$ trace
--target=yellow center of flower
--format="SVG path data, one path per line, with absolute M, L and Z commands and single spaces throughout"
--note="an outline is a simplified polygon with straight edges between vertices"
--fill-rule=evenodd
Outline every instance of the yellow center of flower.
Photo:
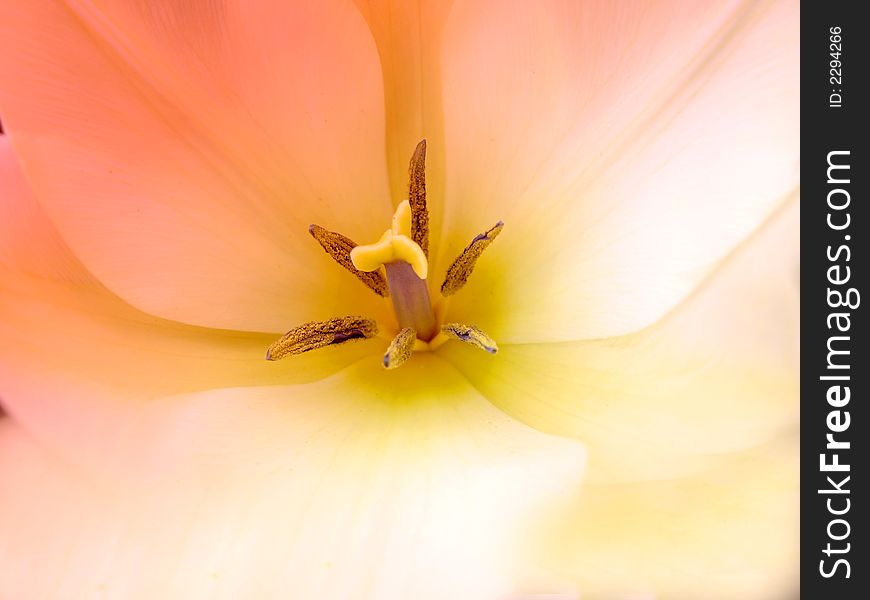
M 342 235 L 312 224 L 309 231 L 329 255 L 380 296 L 390 298 L 400 330 L 389 346 L 383 359 L 383 366 L 388 369 L 396 368 L 409 359 L 414 351 L 434 349 L 450 339 L 464 342 L 493 354 L 497 353 L 497 344 L 476 326 L 457 323 L 441 324 L 433 309 L 427 282 L 429 273 L 428 254 L 428 212 L 426 203 L 425 174 L 426 143 L 424 139 L 416 148 L 410 163 L 409 199 L 399 204 L 392 218 L 391 227 L 373 244 L 359 245 Z M 285 356 L 373 337 L 378 333 L 377 325 L 373 320 L 357 316 L 335 317 L 326 322 L 309 322 L 291 330 L 270 346 L 265 356 L 269 360 L 276 360 Z M 441 288 L 441 295 L 447 297 L 459 291 L 465 284 L 482 252 L 502 230 L 504 224 L 499 221 L 495 226 L 475 237 L 449 268 Z

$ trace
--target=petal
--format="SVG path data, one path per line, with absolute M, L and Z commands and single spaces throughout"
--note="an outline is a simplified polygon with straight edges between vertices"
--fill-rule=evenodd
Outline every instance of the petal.
M 440 0 L 436 2 L 409 2 L 405 0 L 354 0 L 367 23 L 378 50 L 383 76 L 386 125 L 387 160 L 392 200 L 395 205 L 409 197 L 409 160 L 421 138 L 428 141 L 425 172 L 427 202 L 430 215 L 429 226 L 432 231 L 440 231 L 445 199 L 445 170 L 444 115 L 441 70 L 441 38 L 445 22 L 452 9 L 453 0 Z M 429 262 L 434 262 L 440 251 L 438 244 L 429 247 Z
M 388 373 L 375 364 L 365 364 L 311 385 L 227 389 L 168 398 L 139 412 L 129 423 L 124 441 L 105 447 L 117 470 L 78 473 L 6 432 L 2 438 L 12 451 L 3 453 L 1 482 L 0 537 L 13 549 L 2 556 L 10 574 L 0 585 L 3 596 L 26 597 L 49 595 L 80 597 L 96 594 L 149 597 L 446 598 L 504 598 L 522 572 L 520 545 L 541 501 L 576 487 L 585 456 L 580 444 L 538 433 L 510 419 L 474 392 L 451 368 L 432 355 Z
M 7 136 L 0 134 L 0 265 L 28 274 L 70 281 L 93 282 L 92 278 L 72 254 L 48 220 L 33 194 L 22 173 Z
M 799 451 L 796 434 L 781 442 L 731 457 L 721 467 L 690 477 L 658 481 L 583 486 L 582 492 L 561 510 L 554 510 L 549 534 L 539 540 L 566 577 L 575 581 L 586 598 L 702 598 L 712 600 L 797 598 L 799 578 Z
M 100 451 L 94 446 L 100 438 L 114 433 L 113 420 L 123 419 L 131 408 L 164 395 L 225 386 L 287 383 L 320 379 L 364 357 L 378 361 L 387 341 L 344 345 L 278 365 L 265 363 L 265 351 L 275 336 L 205 329 L 154 318 L 129 306 L 100 285 L 73 256 L 28 190 L 5 137 L 0 137 L 0 252 L 0 402 L 35 434 L 57 446 L 86 454 Z
M 251 6 L 244 2 L 61 2 L 38 0 L 25 3 L 3 3 L 0 13 L 0 107 L 4 123 L 36 193 L 72 250 L 101 281 L 134 306 L 160 316 L 206 326 L 278 332 L 301 320 L 334 316 L 370 300 L 365 293 L 347 294 L 360 285 L 334 266 L 305 232 L 314 221 L 359 239 L 372 238 L 390 217 L 384 143 L 383 91 L 376 49 L 363 19 L 352 5 L 334 1 L 310 3 L 264 2 Z M 382 220 L 370 218 L 382 210 Z
M 116 426 L 130 418 L 130 412 L 164 395 L 233 386 L 284 384 L 321 379 L 363 358 L 379 364 L 386 340 L 358 341 L 276 363 L 265 361 L 265 351 L 275 338 L 271 335 L 207 329 L 164 320 L 139 312 L 96 285 L 53 281 L 0 269 L 0 403 L 42 441 L 85 460 L 101 454 L 106 439 L 123 435 Z
M 569 341 L 626 334 L 653 323 L 685 297 L 728 252 L 766 219 L 798 182 L 798 4 L 788 1 L 759 4 L 659 2 L 644 5 L 607 2 L 518 2 L 506 11 L 503 2 L 480 1 L 456 6 L 444 32 L 443 60 L 448 184 L 444 263 L 433 266 L 436 279 L 473 235 L 498 218 L 506 222 L 504 234 L 483 259 L 468 286 L 451 305 L 451 320 L 476 323 L 501 342 Z
M 728 261 L 700 290 L 661 322 L 639 333 L 611 339 L 555 344 L 501 345 L 497 357 L 487 356 L 458 344 L 445 344 L 438 352 L 456 366 L 481 393 L 512 415 L 543 431 L 576 436 L 587 444 L 596 460 L 610 466 L 601 475 L 620 480 L 678 473 L 702 466 L 717 455 L 753 446 L 797 422 L 799 385 L 798 205 L 794 202 Z

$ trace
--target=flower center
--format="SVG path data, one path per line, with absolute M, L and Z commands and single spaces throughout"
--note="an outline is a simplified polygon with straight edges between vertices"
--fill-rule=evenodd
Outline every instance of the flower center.
M 391 226 L 374 244 L 358 245 L 347 237 L 313 224 L 308 230 L 330 256 L 380 296 L 390 298 L 400 330 L 389 346 L 383 360 L 384 368 L 393 369 L 404 363 L 415 350 L 433 349 L 449 339 L 465 342 L 493 354 L 497 352 L 497 344 L 476 326 L 457 323 L 440 325 L 430 298 L 427 278 L 429 274 L 428 251 L 428 211 L 426 203 L 425 174 L 426 143 L 424 139 L 417 146 L 410 162 L 409 199 L 400 203 L 393 216 Z M 373 337 L 378 333 L 377 325 L 373 320 L 357 316 L 336 317 L 324 322 L 309 322 L 291 330 L 269 347 L 265 358 L 272 360 L 320 348 Z M 483 251 L 501 231 L 503 224 L 500 220 L 495 226 L 476 236 L 449 268 L 441 288 L 441 295 L 447 297 L 459 291 L 464 285 Z
M 409 201 L 404 201 L 398 206 L 392 220 L 392 226 L 373 244 L 355 246 L 349 254 L 355 268 L 364 272 L 371 272 L 383 269 L 386 278 L 393 307 L 400 328 L 410 328 L 415 330 L 417 338 L 425 342 L 431 341 L 439 332 L 437 321 L 433 311 L 426 280 L 428 273 L 428 261 L 421 247 L 411 239 L 411 210 Z

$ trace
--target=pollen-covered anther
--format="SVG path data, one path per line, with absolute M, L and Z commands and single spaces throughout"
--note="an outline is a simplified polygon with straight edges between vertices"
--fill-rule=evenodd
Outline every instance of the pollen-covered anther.
M 416 342 L 417 336 L 416 331 L 412 328 L 407 327 L 402 329 L 392 341 L 387 350 L 383 358 L 383 367 L 389 370 L 397 368 L 410 358 Z
M 496 342 L 479 328 L 475 326 L 471 326 L 458 323 L 450 323 L 442 326 L 441 332 L 451 338 L 470 344 L 491 354 L 495 354 L 498 350 Z
M 352 273 L 368 287 L 380 296 L 385 297 L 389 296 L 388 286 L 385 278 L 379 271 L 367 272 L 358 269 L 354 266 L 350 256 L 352 251 L 357 245 L 354 241 L 341 234 L 328 230 L 316 224 L 311 224 L 308 231 L 327 253 L 332 258 L 340 265 Z
M 428 258 L 429 240 L 429 217 L 426 196 L 425 166 L 427 145 L 425 138 L 417 144 L 409 164 L 409 204 L 411 212 L 410 238 L 421 247 L 424 256 Z
M 395 262 L 404 262 L 409 264 L 420 279 L 426 279 L 428 272 L 428 261 L 420 246 L 409 237 L 411 225 L 411 215 L 409 201 L 403 201 L 397 208 L 393 217 L 391 228 L 385 231 L 379 240 L 373 244 L 363 245 L 358 245 L 351 250 L 349 255 L 354 267 L 360 271 L 367 272 L 373 272 L 379 270 L 382 266 Z
M 441 287 L 442 296 L 449 296 L 457 292 L 465 285 L 473 270 L 478 259 L 484 251 L 503 229 L 504 223 L 500 221 L 487 231 L 476 236 L 451 265 L 448 269 L 445 279 Z
M 374 320 L 356 316 L 335 317 L 326 321 L 305 323 L 289 331 L 269 347 L 266 353 L 266 360 L 277 360 L 289 355 L 296 355 L 327 346 L 343 344 L 350 341 L 374 337 L 378 332 L 377 325 Z

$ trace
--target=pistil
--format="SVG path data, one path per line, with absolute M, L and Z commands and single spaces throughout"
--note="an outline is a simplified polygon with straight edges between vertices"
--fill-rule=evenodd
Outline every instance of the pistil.
M 429 342 L 439 331 L 432 307 L 426 280 L 419 278 L 410 264 L 403 261 L 395 261 L 384 265 L 394 311 L 400 328 L 410 328 L 416 331 L 418 339 Z

